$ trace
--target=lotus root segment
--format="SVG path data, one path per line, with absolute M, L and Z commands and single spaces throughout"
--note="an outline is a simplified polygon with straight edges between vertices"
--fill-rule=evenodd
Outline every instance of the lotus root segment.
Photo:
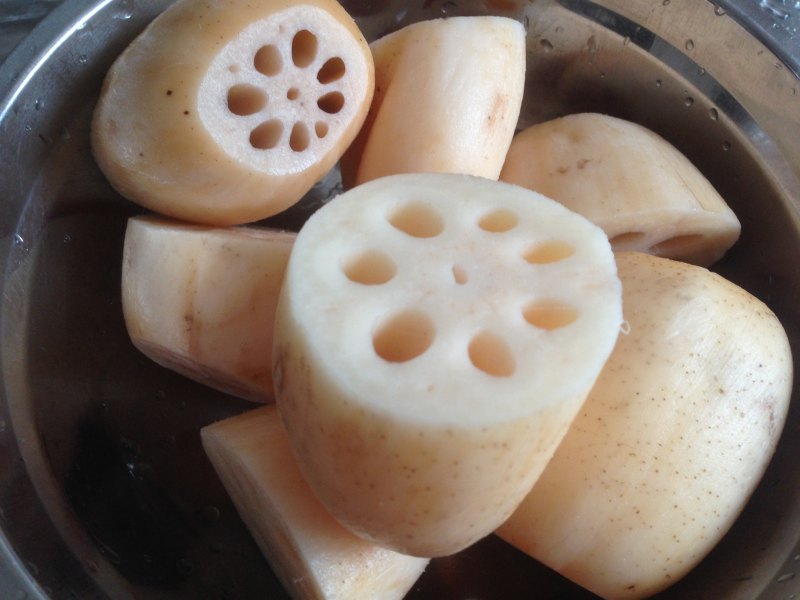
M 704 266 L 712 264 L 721 258 L 739 237 L 741 226 L 737 217 L 708 179 L 675 147 L 664 138 L 636 123 L 597 113 L 583 113 L 569 115 L 531 126 L 514 137 L 499 179 L 543 193 L 586 217 L 605 230 L 615 251 L 638 251 Z
M 372 180 L 337 197 L 314 214 L 299 233 L 289 260 L 276 314 L 273 354 L 276 400 L 302 471 L 328 510 L 355 533 L 398 551 L 420 557 L 452 554 L 490 533 L 510 514 L 533 485 L 587 395 L 615 343 L 621 323 L 621 290 L 611 249 L 601 229 L 557 203 L 527 189 L 477 177 L 452 174 L 403 174 Z
M 710 552 L 732 525 L 765 472 L 784 425 L 792 391 L 792 356 L 787 335 L 776 315 L 759 300 L 740 287 L 705 268 L 637 252 L 622 252 L 617 255 L 629 333 L 621 337 L 584 405 L 532 492 L 498 531 L 500 537 L 603 598 L 636 599 L 650 597 L 678 581 Z
M 281 0 L 178 0 L 148 26 L 117 59 L 107 76 L 92 122 L 92 145 L 95 158 L 110 182 L 122 195 L 161 214 L 195 222 L 223 225 L 251 222 L 278 213 L 299 200 L 337 161 L 358 131 L 367 113 L 374 87 L 374 68 L 368 45 L 351 17 L 334 0 L 304 0 L 300 3 Z

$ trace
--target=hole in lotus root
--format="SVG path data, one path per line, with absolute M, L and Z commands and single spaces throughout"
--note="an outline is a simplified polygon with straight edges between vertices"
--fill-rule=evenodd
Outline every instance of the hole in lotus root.
M 507 377 L 513 375 L 516 367 L 513 355 L 508 345 L 500 336 L 487 331 L 483 331 L 473 337 L 469 344 L 468 351 L 470 360 L 476 368 L 490 375 L 498 377 Z
M 267 95 L 262 89 L 248 84 L 233 85 L 228 91 L 227 98 L 227 106 L 232 113 L 239 116 L 246 116 L 254 114 L 262 110 L 267 102 Z
M 410 201 L 399 206 L 389 215 L 388 220 L 397 229 L 413 237 L 422 238 L 430 238 L 439 235 L 444 229 L 444 221 L 440 213 L 426 203 L 415 201 Z
M 293 64 L 300 68 L 306 67 L 313 62 L 317 53 L 317 38 L 313 33 L 307 30 L 300 30 L 295 35 L 292 41 L 291 52 Z
M 310 144 L 310 135 L 307 126 L 301 122 L 296 122 L 293 127 L 290 136 L 289 144 L 291 149 L 296 152 L 301 152 L 307 149 Z
M 299 96 L 299 92 L 298 88 L 294 87 L 291 87 L 287 92 L 286 96 L 288 100 L 292 101 L 296 100 Z
M 407 310 L 395 314 L 379 326 L 373 335 L 373 346 L 377 355 L 389 362 L 406 362 L 423 354 L 432 345 L 435 335 L 435 327 L 433 321 L 423 312 L 416 310 Z
M 526 249 L 523 254 L 523 258 L 528 262 L 534 264 L 545 264 L 554 263 L 565 259 L 571 256 L 575 250 L 573 246 L 566 242 L 558 240 L 551 240 L 536 244 Z
M 320 97 L 317 103 L 319 108 L 326 113 L 331 114 L 335 114 L 341 111 L 344 105 L 345 100 L 343 94 L 337 91 L 330 92 Z
M 467 283 L 468 279 L 467 271 L 459 265 L 453 265 L 452 270 L 453 278 L 456 283 L 460 285 Z
M 516 227 L 519 221 L 516 213 L 506 209 L 497 209 L 483 216 L 480 220 L 478 224 L 480 228 L 488 232 L 496 233 L 500 233 L 508 231 Z
M 260 149 L 273 149 L 279 142 L 283 132 L 283 123 L 276 119 L 272 119 L 263 123 L 251 131 L 249 140 L 251 145 L 255 148 Z
M 530 303 L 523 310 L 523 315 L 526 321 L 530 324 L 541 329 L 549 330 L 553 330 L 565 327 L 576 321 L 579 315 L 579 311 L 573 306 L 562 301 L 551 299 L 541 299 Z
M 318 138 L 322 139 L 328 134 L 329 130 L 328 124 L 322 121 L 317 121 L 314 126 L 315 132 Z
M 254 66 L 257 71 L 267 76 L 273 76 L 279 73 L 283 67 L 283 62 L 279 49 L 273 45 L 265 45 L 258 50 L 254 57 Z
M 391 280 L 396 275 L 396 266 L 393 260 L 384 253 L 378 250 L 371 249 L 356 254 L 348 258 L 343 262 L 342 267 L 343 271 L 347 278 L 356 283 L 367 285 L 378 285 L 383 284 Z
M 320 83 L 324 85 L 341 79 L 345 73 L 345 65 L 343 60 L 339 57 L 334 57 L 327 60 L 320 69 L 317 74 L 317 78 Z

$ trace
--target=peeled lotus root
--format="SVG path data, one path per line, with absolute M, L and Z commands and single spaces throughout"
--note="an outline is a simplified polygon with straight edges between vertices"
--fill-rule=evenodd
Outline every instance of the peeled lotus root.
M 277 0 L 179 0 L 153 21 L 118 58 L 108 74 L 92 122 L 93 155 L 112 185 L 124 196 L 163 215 L 219 226 L 255 221 L 277 213 L 299 200 L 335 163 L 358 132 L 372 98 L 374 75 L 370 49 L 350 16 L 334 0 L 304 0 L 300 3 Z
M 405 174 L 373 180 L 338 196 L 315 213 L 299 232 L 288 265 L 276 312 L 273 353 L 276 400 L 302 471 L 328 510 L 355 533 L 400 552 L 422 557 L 454 553 L 493 531 L 517 506 L 541 472 L 593 384 L 615 343 L 621 322 L 621 291 L 610 246 L 602 231 L 581 216 L 534 192 L 483 178 L 451 174 Z
M 713 186 L 688 159 L 664 139 L 638 124 L 601 114 L 584 113 L 566 116 L 532 126 L 517 135 L 511 145 L 500 178 L 547 195 L 586 217 L 605 231 L 615 251 L 639 251 L 708 267 L 722 257 L 738 238 L 741 227 L 736 216 Z

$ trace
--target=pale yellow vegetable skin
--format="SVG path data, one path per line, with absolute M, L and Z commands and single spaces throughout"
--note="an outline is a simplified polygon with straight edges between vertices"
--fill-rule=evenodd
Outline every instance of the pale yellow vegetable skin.
M 556 200 L 594 222 L 606 232 L 615 251 L 640 251 L 706 266 L 720 259 L 739 237 L 741 223 L 712 185 L 688 159 L 664 139 L 640 125 L 610 116 L 593 113 L 581 113 L 567 116 L 532 126 L 516 135 L 510 147 L 500 179 L 530 188 Z
M 792 386 L 792 359 L 787 337 L 777 317 L 759 300 L 737 286 L 703 268 L 639 253 L 620 253 L 617 260 L 624 291 L 624 311 L 631 330 L 621 338 L 585 404 L 544 473 L 515 514 L 497 531 L 502 538 L 603 598 L 645 598 L 679 580 L 705 556 L 729 529 L 758 483 L 772 455 L 784 423 Z
M 372 43 L 376 79 L 375 94 L 365 126 L 354 144 L 342 161 L 343 179 L 348 187 L 390 174 L 421 172 L 449 172 L 475 175 L 497 180 L 516 127 L 523 94 L 526 59 L 525 33 L 522 24 L 509 18 L 490 16 L 470 16 L 424 21 L 407 26 Z
M 452 554 L 490 533 L 512 513 L 546 464 L 610 354 L 621 324 L 621 290 L 608 240 L 600 229 L 553 201 L 525 189 L 482 178 L 450 174 L 406 174 L 374 180 L 341 194 L 314 214 L 301 229 L 291 255 L 276 314 L 273 355 L 276 399 L 301 468 L 328 511 L 356 533 L 401 552 L 421 556 Z
M 352 19 L 336 0 L 178 0 L 160 15 L 122 53 L 108 73 L 93 118 L 91 136 L 94 157 L 109 181 L 123 196 L 164 215 L 215 226 L 248 223 L 278 213 L 294 203 L 333 166 L 356 135 L 366 115 L 374 88 L 374 71 L 369 47 Z
M 345 529 L 326 512 L 304 480 L 295 462 L 277 410 L 274 406 L 265 406 L 207 426 L 200 431 L 203 447 L 243 521 L 286 590 L 294 600 L 401 600 L 423 572 L 429 560 L 399 554 L 362 540 Z
M 134 345 L 152 360 L 206 385 L 251 401 L 265 402 L 273 400 L 271 361 L 273 324 L 278 295 L 295 236 L 292 232 L 244 227 L 211 228 L 151 217 L 134 217 L 128 221 L 123 251 L 122 284 L 122 307 L 128 333 Z

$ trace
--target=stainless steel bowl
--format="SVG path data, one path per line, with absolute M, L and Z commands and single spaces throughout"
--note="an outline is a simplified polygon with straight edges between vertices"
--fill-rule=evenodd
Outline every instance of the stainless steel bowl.
M 201 426 L 252 406 L 189 382 L 151 363 L 131 346 L 123 324 L 119 295 L 121 251 L 126 218 L 141 211 L 112 190 L 93 162 L 88 147 L 88 122 L 104 75 L 115 56 L 170 0 L 66 0 L 21 44 L 0 69 L 0 257 L 2 261 L 0 308 L 2 387 L 0 417 L 0 598 L 287 598 L 244 527 L 202 451 L 198 433 Z M 501 13 L 520 19 L 528 31 L 528 76 L 521 126 L 573 111 L 603 111 L 644 124 L 667 138 L 694 161 L 724 196 L 743 222 L 742 239 L 715 269 L 766 301 L 781 319 L 800 358 L 800 47 L 788 22 L 775 19 L 786 2 L 708 2 L 704 0 L 485 0 L 478 2 L 451 0 L 344 0 L 370 39 L 417 19 L 459 14 Z M 800 434 L 800 401 L 795 394 L 786 429 L 768 472 L 734 528 L 700 566 L 660 597 L 729 599 L 800 598 Z M 592 598 L 590 594 L 491 537 L 458 555 L 434 561 L 409 598 Z M 294 227 L 339 188 L 335 171 L 312 191 L 302 204 L 271 222 Z

